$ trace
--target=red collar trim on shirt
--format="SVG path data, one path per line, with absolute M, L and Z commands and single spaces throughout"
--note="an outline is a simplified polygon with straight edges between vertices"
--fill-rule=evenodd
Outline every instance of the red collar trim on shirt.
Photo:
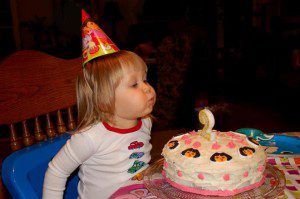
M 121 134 L 125 134 L 134 132 L 140 129 L 142 125 L 142 121 L 140 120 L 138 120 L 138 122 L 136 126 L 126 129 L 123 129 L 110 126 L 108 123 L 104 122 L 102 122 L 104 126 L 107 130 Z

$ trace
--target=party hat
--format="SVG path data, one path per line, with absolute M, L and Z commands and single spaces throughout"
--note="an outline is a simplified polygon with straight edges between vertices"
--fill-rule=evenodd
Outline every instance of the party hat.
M 112 53 L 119 51 L 119 49 L 110 39 L 104 32 L 82 8 L 82 40 L 83 66 L 88 62 L 93 59 L 100 56 Z

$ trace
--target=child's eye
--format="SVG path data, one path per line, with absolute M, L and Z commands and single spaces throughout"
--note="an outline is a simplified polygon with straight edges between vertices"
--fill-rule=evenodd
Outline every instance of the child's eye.
M 135 83 L 131 85 L 131 87 L 135 87 L 134 88 L 138 86 L 138 85 L 139 84 Z

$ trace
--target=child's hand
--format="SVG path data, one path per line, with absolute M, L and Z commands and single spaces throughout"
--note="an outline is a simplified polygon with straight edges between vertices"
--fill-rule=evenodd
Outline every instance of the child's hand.
M 143 178 L 144 176 L 142 171 L 141 173 L 139 173 L 132 177 L 131 180 L 138 180 L 139 181 L 143 180 Z
M 136 180 L 140 181 L 144 179 L 143 178 L 147 171 L 149 167 L 148 168 L 137 174 L 130 179 L 132 180 Z

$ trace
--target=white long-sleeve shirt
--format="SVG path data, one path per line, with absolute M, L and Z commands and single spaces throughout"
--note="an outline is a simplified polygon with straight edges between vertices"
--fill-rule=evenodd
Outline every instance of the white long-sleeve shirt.
M 78 198 L 83 199 L 90 199 L 99 198 L 104 199 L 110 196 L 120 187 L 135 175 L 140 172 L 146 169 L 151 158 L 150 153 L 152 146 L 150 143 L 150 133 L 152 125 L 150 118 L 140 120 L 135 127 L 128 129 L 120 129 L 114 128 L 105 123 L 98 123 L 86 131 L 71 136 L 71 137 L 49 164 L 45 176 L 43 188 L 43 199 L 59 199 L 63 198 L 63 193 L 67 179 L 72 172 L 79 166 L 79 171 Z

